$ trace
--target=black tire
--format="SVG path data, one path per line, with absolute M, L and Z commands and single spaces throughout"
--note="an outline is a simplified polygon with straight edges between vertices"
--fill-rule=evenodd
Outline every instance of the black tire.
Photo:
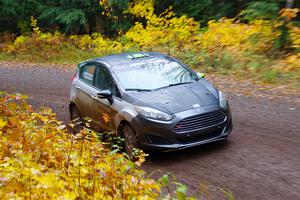
M 129 157 L 130 159 L 134 159 L 134 149 L 138 148 L 139 146 L 138 144 L 136 135 L 134 130 L 129 124 L 125 124 L 122 130 L 124 138 L 124 148 L 125 152 Z
M 70 109 L 70 115 L 71 123 L 74 124 L 73 129 L 72 127 L 74 134 L 79 133 L 83 126 L 83 120 L 79 112 L 79 111 L 76 106 L 71 106 Z

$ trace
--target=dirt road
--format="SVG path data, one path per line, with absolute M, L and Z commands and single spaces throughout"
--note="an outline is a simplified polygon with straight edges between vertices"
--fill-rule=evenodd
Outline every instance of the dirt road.
M 270 100 L 266 98 L 249 97 L 227 93 L 232 108 L 234 120 L 234 130 L 228 141 L 170 153 L 162 153 L 151 157 L 144 166 L 145 170 L 149 172 L 157 170 L 156 174 L 170 172 L 176 175 L 178 179 L 189 187 L 190 194 L 196 194 L 199 190 L 200 183 L 215 185 L 210 190 L 212 199 L 221 199 L 221 194 L 216 187 L 221 187 L 232 191 L 236 199 L 283 199 L 292 200 L 300 199 L 300 107 L 297 103 Z M 58 69 L 42 67 L 24 68 L 22 66 L 8 67 L 4 63 L 0 67 L 0 91 L 21 92 L 29 95 L 31 104 L 36 108 L 43 106 L 51 107 L 57 113 L 60 120 L 66 121 L 68 117 L 68 96 L 72 73 L 62 69 Z

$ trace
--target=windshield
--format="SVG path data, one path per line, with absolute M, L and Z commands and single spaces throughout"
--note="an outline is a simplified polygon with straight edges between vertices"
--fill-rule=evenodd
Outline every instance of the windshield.
M 116 75 L 118 79 L 126 91 L 127 90 L 151 90 L 170 86 L 174 85 L 188 83 L 197 81 L 197 76 L 193 73 L 189 71 L 185 68 L 179 63 L 175 61 L 166 60 L 164 59 L 150 59 L 143 62 L 135 63 L 128 66 L 120 67 L 114 69 Z

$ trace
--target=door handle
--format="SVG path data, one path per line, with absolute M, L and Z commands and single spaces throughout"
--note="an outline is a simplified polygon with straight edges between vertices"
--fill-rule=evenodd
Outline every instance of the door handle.
M 76 85 L 75 86 L 76 89 L 80 89 L 80 86 Z
M 91 95 L 91 98 L 97 100 L 98 100 L 97 96 L 93 95 Z

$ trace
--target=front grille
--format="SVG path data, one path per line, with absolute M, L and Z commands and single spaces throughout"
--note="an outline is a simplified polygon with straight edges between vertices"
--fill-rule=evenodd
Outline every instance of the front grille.
M 182 120 L 175 126 L 174 130 L 177 132 L 184 132 L 193 131 L 201 129 L 203 129 L 216 125 L 225 121 L 226 117 L 222 112 L 218 111 L 213 111 L 215 112 L 211 112 L 194 116 L 189 117 Z
M 171 142 L 169 140 L 162 137 L 151 135 L 146 135 L 146 137 L 149 143 L 154 144 L 171 144 Z
M 221 135 L 222 133 L 223 132 L 219 130 L 217 131 L 209 133 L 201 134 L 200 134 L 193 136 L 190 137 L 177 139 L 180 143 L 185 144 L 196 142 L 212 139 Z

